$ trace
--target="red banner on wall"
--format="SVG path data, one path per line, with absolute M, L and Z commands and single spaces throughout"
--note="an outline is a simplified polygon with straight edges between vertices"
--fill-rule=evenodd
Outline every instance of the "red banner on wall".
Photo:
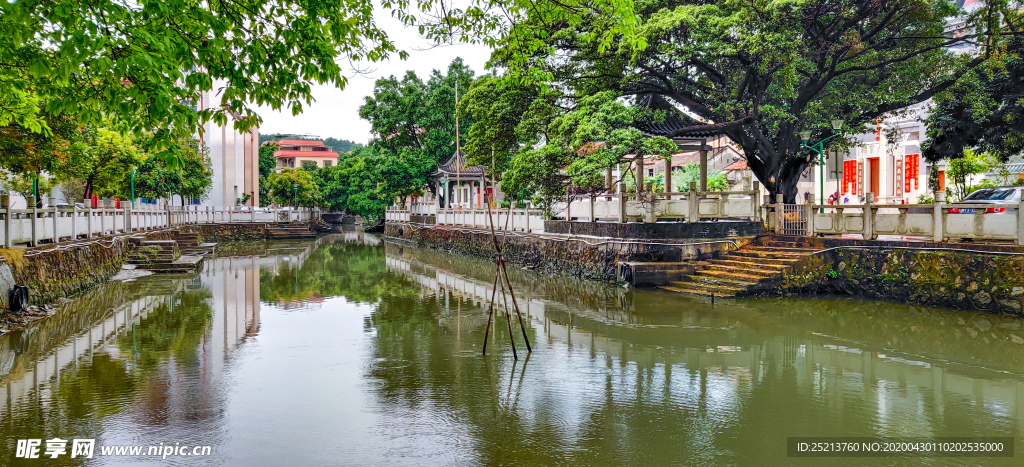
M 843 194 L 846 194 L 852 191 L 852 194 L 856 195 L 857 171 L 857 164 L 856 160 L 847 160 L 843 162 Z
M 905 192 L 909 193 L 914 189 L 919 189 L 920 165 L 920 154 L 909 154 L 905 156 Z

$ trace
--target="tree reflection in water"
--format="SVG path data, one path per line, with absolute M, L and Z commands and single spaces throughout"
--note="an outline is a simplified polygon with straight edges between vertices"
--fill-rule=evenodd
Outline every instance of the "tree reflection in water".
M 67 310 L 24 330 L 0 336 L 0 380 L 12 395 L 2 409 L 0 465 L 38 465 L 39 461 L 14 462 L 13 439 L 93 435 L 126 443 L 171 439 L 213 445 L 223 464 L 279 465 L 285 439 L 304 461 L 319 464 L 463 465 L 792 465 L 784 451 L 787 436 L 1024 436 L 1024 347 L 1013 340 L 1023 332 L 1018 319 L 837 298 L 744 300 L 713 305 L 666 292 L 628 290 L 612 285 L 510 269 L 535 351 L 527 361 L 511 361 L 506 327 L 497 326 L 493 354 L 480 357 L 493 262 L 397 245 L 370 245 L 342 237 L 325 237 L 313 243 L 275 244 L 208 261 L 199 278 L 112 283 L 78 297 Z M 875 465 L 1014 465 L 1013 459 L 887 459 Z M 865 465 L 865 459 L 829 459 L 829 465 Z M 67 457 L 46 465 L 78 465 Z
M 381 384 L 374 387 L 382 401 L 397 413 L 428 412 L 466 430 L 476 463 L 487 465 L 528 464 L 551 465 L 786 465 L 786 436 L 1018 436 L 1024 433 L 1024 354 L 1011 336 L 1019 335 L 1020 319 L 837 298 L 745 300 L 715 305 L 655 291 L 628 291 L 607 285 L 574 281 L 520 271 L 513 280 L 532 305 L 532 329 L 539 348 L 524 370 L 502 357 L 480 359 L 478 353 L 490 284 L 488 262 L 388 244 L 388 263 L 393 271 L 410 279 L 423 297 L 382 297 L 371 317 L 375 332 L 374 357 L 367 373 Z M 1008 465 L 1005 459 L 943 460 L 955 465 Z M 921 459 L 886 459 L 886 465 L 920 465 Z M 864 459 L 829 459 L 839 465 L 864 465 Z

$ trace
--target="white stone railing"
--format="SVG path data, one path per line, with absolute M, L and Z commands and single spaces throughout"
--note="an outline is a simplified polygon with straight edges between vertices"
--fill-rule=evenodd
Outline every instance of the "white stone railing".
M 505 209 L 497 208 L 487 209 L 453 208 L 451 209 L 439 209 L 436 218 L 436 224 L 487 229 L 491 228 L 491 222 L 496 230 L 501 230 L 527 232 L 544 232 L 544 222 L 543 211 L 539 209 Z
M 1024 200 L 1015 206 L 994 206 L 990 204 L 947 204 L 940 200 L 933 204 L 874 204 L 873 194 L 868 193 L 864 204 L 857 205 L 849 204 L 836 206 L 814 204 L 813 201 L 798 207 L 806 212 L 796 216 L 791 208 L 786 215 L 777 217 L 776 212 L 786 212 L 780 197 L 775 204 L 767 205 L 767 226 L 777 233 L 784 233 L 787 222 L 794 221 L 786 216 L 812 220 L 805 223 L 805 236 L 826 235 L 859 234 L 865 239 L 874 239 L 881 235 L 921 237 L 938 242 L 956 239 L 993 240 L 1013 241 L 1018 245 L 1024 245 Z M 957 210 L 974 209 L 973 213 L 950 212 L 951 207 Z M 992 207 L 1007 208 L 1002 212 L 985 212 Z
M 0 238 L 4 247 L 20 244 L 37 245 L 44 241 L 55 243 L 62 241 L 128 233 L 192 224 L 237 223 L 255 223 L 305 221 L 318 216 L 318 211 L 305 208 L 297 209 L 286 209 L 190 206 L 159 207 L 143 204 L 133 209 L 129 207 L 115 208 L 72 208 L 0 209 Z
M 435 216 L 432 224 L 437 225 L 490 229 L 492 221 L 496 230 L 520 231 L 525 232 L 544 232 L 544 219 L 542 209 L 521 209 L 481 208 L 477 209 L 461 207 L 424 209 L 416 213 L 412 207 L 392 207 L 387 209 L 385 215 L 385 222 L 399 222 L 410 223 L 413 215 L 424 215 L 431 214 Z
M 696 191 L 663 193 L 647 193 L 642 196 L 635 193 L 596 195 L 587 195 L 573 198 L 570 202 L 555 203 L 552 209 L 555 218 L 570 220 L 604 221 L 625 222 L 631 220 L 639 220 L 643 222 L 654 222 L 658 219 L 679 219 L 684 222 L 698 222 L 703 219 L 744 219 L 754 221 L 760 220 L 761 208 L 759 198 L 759 191 L 753 191 L 700 192 Z
M 744 219 L 758 222 L 762 217 L 758 191 L 701 192 L 695 191 L 666 193 L 648 193 L 642 196 L 635 193 L 576 196 L 569 202 L 554 203 L 552 207 L 553 218 L 582 221 L 603 221 L 624 222 L 635 220 L 654 223 L 657 219 L 679 219 L 685 222 L 697 222 L 703 219 Z M 542 210 L 533 208 L 523 209 L 476 208 L 468 207 L 439 208 L 432 203 L 411 203 L 407 206 L 391 206 L 385 212 L 385 222 L 410 222 L 415 215 L 434 215 L 434 224 L 479 228 L 489 228 L 488 211 L 492 215 L 495 228 L 499 230 L 534 232 L 544 232 L 544 216 Z

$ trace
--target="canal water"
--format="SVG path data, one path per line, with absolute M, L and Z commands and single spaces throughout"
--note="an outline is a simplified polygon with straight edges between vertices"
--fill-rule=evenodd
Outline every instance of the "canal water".
M 534 349 L 528 359 L 513 360 L 505 321 L 501 315 L 487 357 L 480 356 L 494 267 L 488 261 L 385 243 L 370 235 L 352 233 L 321 238 L 315 242 L 226 247 L 196 277 L 148 277 L 107 283 L 67 302 L 55 316 L 0 337 L 0 465 L 454 466 L 883 465 L 1021 465 L 1024 416 L 1024 330 L 1019 319 L 840 298 L 773 299 L 710 303 L 672 293 L 642 291 L 519 270 L 510 271 Z M 801 459 L 786 457 L 788 436 L 1015 437 L 1016 458 L 857 458 Z M 95 439 L 95 457 L 47 459 L 16 459 L 17 439 Z M 208 457 L 102 456 L 102 446 L 211 446 Z

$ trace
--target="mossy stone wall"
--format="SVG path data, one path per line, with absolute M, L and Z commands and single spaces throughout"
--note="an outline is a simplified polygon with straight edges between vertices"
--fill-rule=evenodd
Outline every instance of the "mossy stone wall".
M 499 231 L 498 238 L 502 245 L 504 257 L 508 263 L 543 271 L 563 273 L 585 278 L 606 281 L 616 281 L 619 262 L 679 262 L 707 258 L 715 253 L 737 248 L 730 243 L 678 246 L 664 243 L 697 243 L 704 239 L 667 240 L 661 241 L 655 240 L 625 243 L 588 237 L 585 241 L 567 240 L 553 236 L 546 238 L 518 234 L 503 236 Z M 456 253 L 488 258 L 494 257 L 495 251 L 490 233 L 477 230 L 424 226 L 400 223 L 388 223 L 385 227 L 385 236 L 395 240 Z M 753 241 L 753 236 L 732 239 L 740 246 Z
M 968 252 L 873 248 L 869 249 L 841 248 L 818 253 L 809 257 L 775 283 L 764 284 L 758 292 L 771 295 L 780 294 L 831 293 L 854 295 L 885 300 L 1005 314 L 1024 315 L 1024 256 L 1000 255 Z
M 262 240 L 266 239 L 267 233 L 267 224 L 263 223 L 233 223 L 231 224 L 206 224 L 188 225 L 180 227 L 180 231 L 184 233 L 199 233 L 201 239 L 206 242 L 245 241 Z

